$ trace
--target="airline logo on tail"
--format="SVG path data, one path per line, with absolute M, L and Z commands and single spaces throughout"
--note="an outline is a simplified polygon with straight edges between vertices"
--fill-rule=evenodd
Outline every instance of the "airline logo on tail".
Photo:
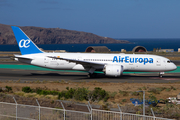
M 22 47 L 27 48 L 31 45 L 29 45 L 30 41 L 29 39 L 25 40 L 26 39 L 22 39 L 21 41 L 20 39 L 19 46 L 20 48 L 24 48 Z
M 31 41 L 31 40 L 20 28 L 15 26 L 11 26 L 15 36 L 17 42 L 22 55 L 29 54 L 43 53 L 43 51 L 42 51 L 35 45 L 33 41 Z

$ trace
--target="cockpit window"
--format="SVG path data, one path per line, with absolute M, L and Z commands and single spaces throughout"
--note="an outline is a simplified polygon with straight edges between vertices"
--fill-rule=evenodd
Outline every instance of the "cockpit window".
M 172 63 L 172 61 L 168 60 L 167 59 L 167 63 Z

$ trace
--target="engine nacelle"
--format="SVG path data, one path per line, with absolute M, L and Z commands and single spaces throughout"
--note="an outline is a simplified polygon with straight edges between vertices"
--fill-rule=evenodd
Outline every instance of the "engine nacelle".
M 123 72 L 123 66 L 121 65 L 106 65 L 104 68 L 104 72 L 106 76 L 110 76 L 117 77 L 121 76 Z

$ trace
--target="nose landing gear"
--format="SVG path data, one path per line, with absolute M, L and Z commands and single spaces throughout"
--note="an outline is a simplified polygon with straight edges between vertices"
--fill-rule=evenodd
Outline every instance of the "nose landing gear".
M 159 72 L 159 77 L 162 78 L 164 73 L 165 72 Z

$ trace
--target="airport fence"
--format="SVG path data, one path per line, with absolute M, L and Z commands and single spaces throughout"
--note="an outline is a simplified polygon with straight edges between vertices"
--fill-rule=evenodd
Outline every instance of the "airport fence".
M 143 116 L 143 115 L 127 113 L 121 112 L 121 109 L 119 112 L 115 111 L 110 111 L 95 109 L 93 109 L 89 103 L 88 103 L 87 107 L 89 111 L 89 112 L 76 111 L 72 110 L 66 110 L 64 107 L 63 103 L 61 102 L 63 109 L 57 108 L 43 107 L 39 105 L 38 100 L 37 102 L 39 106 L 27 105 L 14 103 L 0 102 L 0 120 L 169 120 L 171 119 L 157 117 L 153 116 Z

